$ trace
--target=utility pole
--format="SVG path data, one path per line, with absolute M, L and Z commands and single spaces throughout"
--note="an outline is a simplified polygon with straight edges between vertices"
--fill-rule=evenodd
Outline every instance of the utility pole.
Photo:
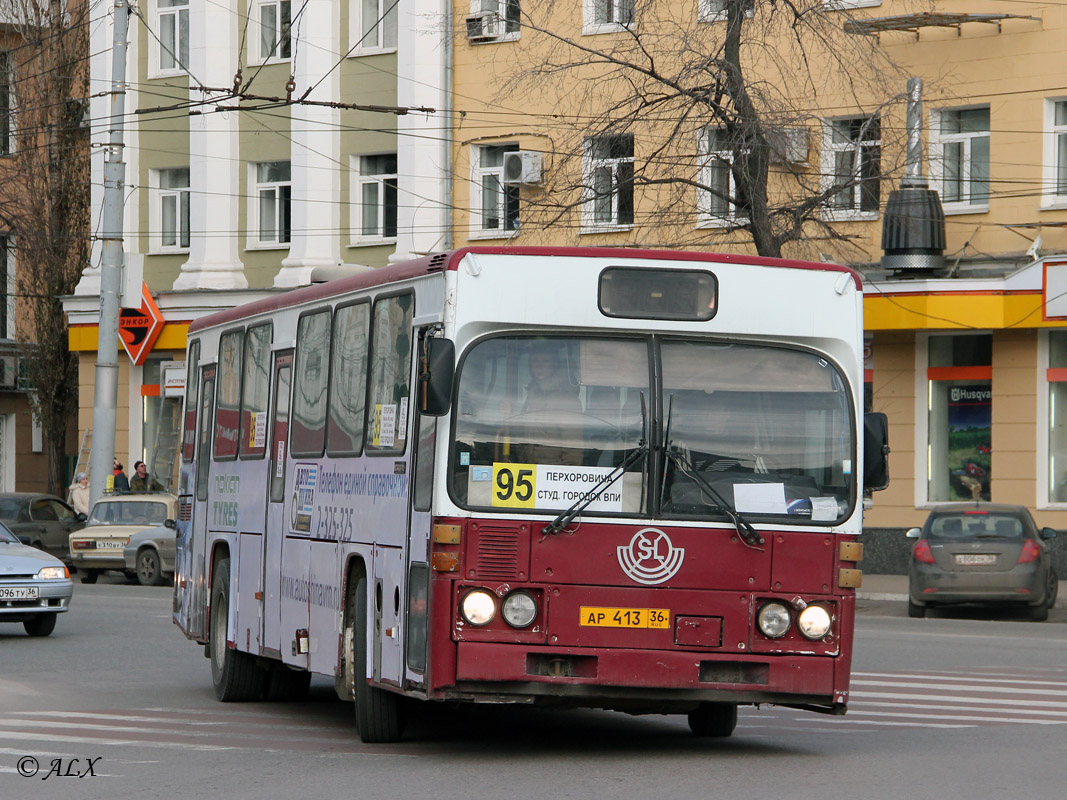
M 123 195 L 125 164 L 123 160 L 127 46 L 130 11 L 127 0 L 113 0 L 113 41 L 110 134 L 103 174 L 104 190 L 101 224 L 102 253 L 101 262 L 100 307 L 93 418 L 93 442 L 90 460 L 90 502 L 95 503 L 105 492 L 114 454 L 118 381 L 118 330 L 123 262 Z

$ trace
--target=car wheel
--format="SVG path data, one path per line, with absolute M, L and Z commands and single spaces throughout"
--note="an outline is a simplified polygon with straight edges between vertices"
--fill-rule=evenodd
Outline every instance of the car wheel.
M 737 705 L 729 703 L 717 703 L 707 702 L 701 704 L 694 710 L 688 714 L 688 724 L 693 734 L 699 737 L 729 737 L 734 731 L 737 721 Z
M 1029 607 L 1030 616 L 1033 621 L 1046 621 L 1048 618 L 1049 607 L 1044 603 L 1034 606 Z
M 80 579 L 83 584 L 95 584 L 100 574 L 100 570 L 86 569 Z
M 23 622 L 24 628 L 27 634 L 32 637 L 47 637 L 52 633 L 55 627 L 57 618 L 57 613 L 48 613 L 38 615 Z
M 1054 607 L 1058 594 L 1058 576 L 1055 571 L 1051 566 L 1048 573 L 1046 594 L 1047 606 L 1050 609 Z
M 136 577 L 140 584 L 146 586 L 154 586 L 163 584 L 160 559 L 157 551 L 151 547 L 145 547 L 137 553 L 136 562 Z
M 914 618 L 920 618 L 925 617 L 926 611 L 926 607 L 922 605 L 916 604 L 908 600 L 908 616 Z
M 363 743 L 383 743 L 399 741 L 403 729 L 403 709 L 398 695 L 371 685 L 367 683 L 367 615 L 368 603 L 366 578 L 361 576 L 346 599 L 346 617 L 344 634 L 346 639 L 346 652 L 352 653 L 352 692 L 355 702 L 355 718 L 357 730 Z
M 214 689 L 218 700 L 224 702 L 237 702 L 257 699 L 262 693 L 266 675 L 257 665 L 254 658 L 250 654 L 229 648 L 227 643 L 230 577 L 230 560 L 224 557 L 215 564 L 211 592 L 209 648 Z

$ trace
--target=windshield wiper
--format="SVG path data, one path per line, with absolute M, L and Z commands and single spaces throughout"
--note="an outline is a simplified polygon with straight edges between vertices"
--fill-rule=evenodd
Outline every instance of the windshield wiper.
M 641 397 L 642 427 L 642 435 L 637 448 L 630 453 L 623 461 L 608 474 L 604 476 L 585 494 L 569 508 L 562 512 L 550 523 L 542 529 L 542 536 L 559 533 L 577 516 L 623 475 L 629 468 L 640 460 L 649 450 L 647 435 L 647 417 L 644 394 L 642 392 Z
M 728 504 L 717 490 L 693 468 L 690 462 L 680 453 L 676 450 L 668 439 L 664 447 L 666 458 L 670 459 L 677 469 L 696 483 L 702 491 L 707 493 L 715 503 L 713 507 L 725 514 L 733 524 L 738 533 L 749 545 L 754 546 L 763 545 L 765 541 L 761 534 L 737 511 Z M 666 484 L 664 480 L 664 493 L 666 489 Z

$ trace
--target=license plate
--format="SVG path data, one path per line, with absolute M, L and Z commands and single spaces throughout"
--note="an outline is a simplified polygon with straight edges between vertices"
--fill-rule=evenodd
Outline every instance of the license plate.
M 125 546 L 123 542 L 119 541 L 98 540 L 96 543 L 96 549 L 121 549 Z
M 39 587 L 0 587 L 0 600 L 28 600 L 39 599 Z
M 958 565 L 968 566 L 975 565 L 991 565 L 996 563 L 996 556 L 993 554 L 957 554 L 955 557 L 955 563 Z
M 668 629 L 670 624 L 670 612 L 666 609 L 627 608 L 605 607 L 584 607 L 580 608 L 580 626 L 597 627 L 650 629 Z

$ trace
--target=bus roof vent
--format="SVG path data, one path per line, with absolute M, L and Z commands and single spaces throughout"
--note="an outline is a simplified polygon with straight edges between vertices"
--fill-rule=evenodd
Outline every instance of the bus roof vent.
M 894 271 L 897 275 L 906 274 L 918 276 L 941 273 L 944 269 L 945 229 L 944 212 L 937 191 L 929 188 L 922 172 L 922 82 L 919 77 L 908 80 L 908 97 L 907 120 L 908 127 L 907 170 L 900 188 L 890 193 L 883 218 L 882 245 L 884 253 L 881 261 L 883 268 Z

